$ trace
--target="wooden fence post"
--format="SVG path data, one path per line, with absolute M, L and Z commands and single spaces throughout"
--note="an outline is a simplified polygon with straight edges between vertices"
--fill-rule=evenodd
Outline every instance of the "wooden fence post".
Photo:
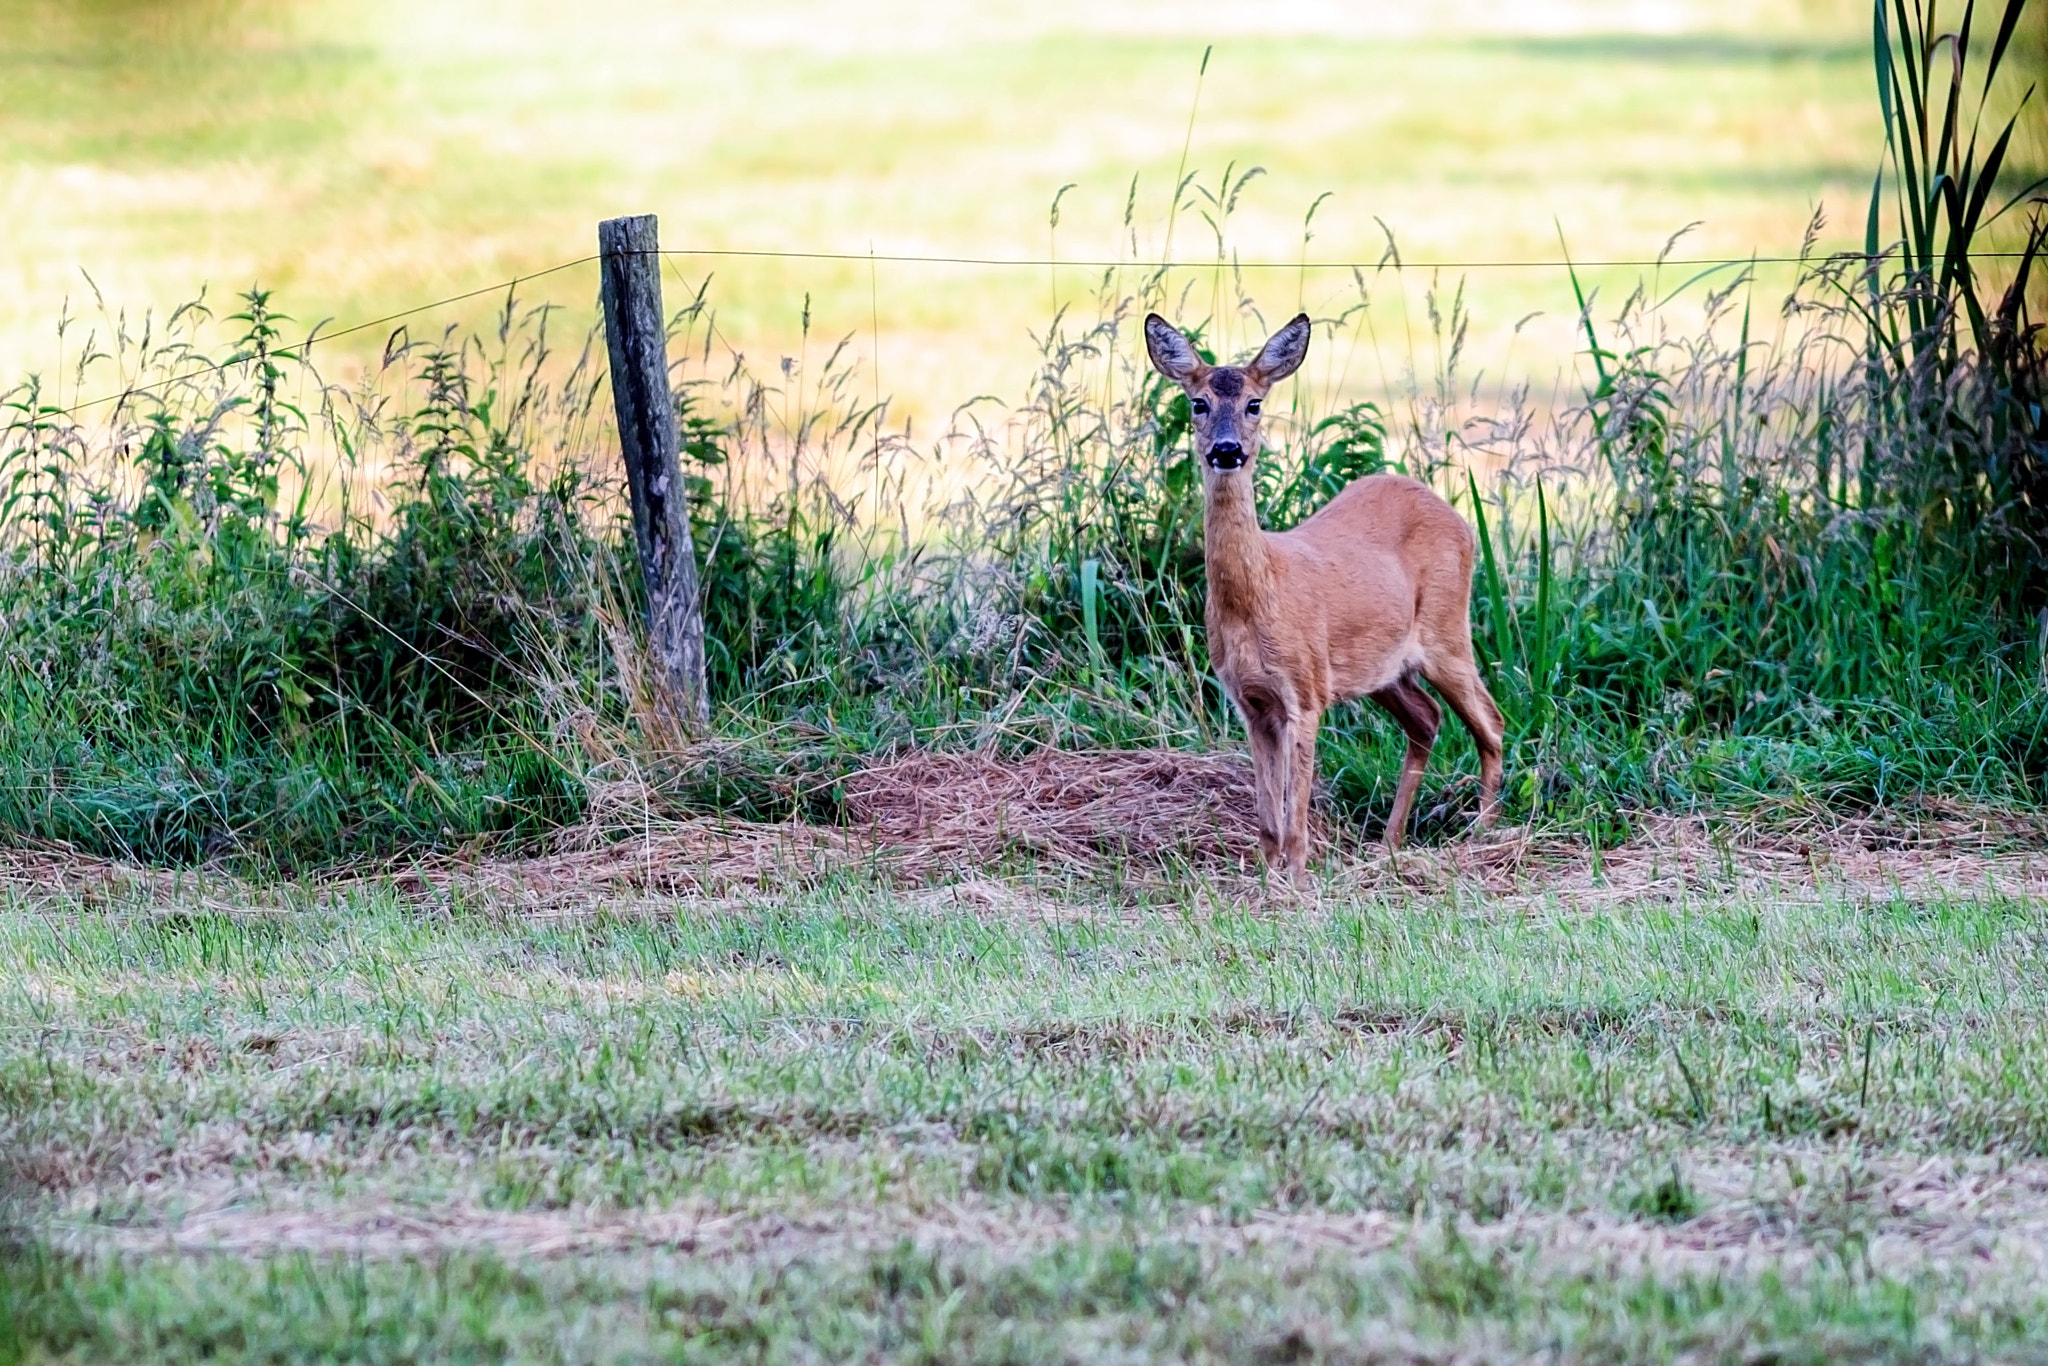
M 657 217 L 643 215 L 606 220 L 599 225 L 602 305 L 606 324 L 611 379 L 639 556 L 648 595 L 650 653 L 659 704 L 687 729 L 704 728 L 709 719 L 698 568 L 693 547 L 687 494 L 680 468 L 674 409 L 668 382 L 665 317 L 662 302 Z

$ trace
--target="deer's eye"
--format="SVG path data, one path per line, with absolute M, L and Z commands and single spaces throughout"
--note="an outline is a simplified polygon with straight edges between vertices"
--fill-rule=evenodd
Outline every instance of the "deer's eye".
M 1256 399 L 1248 402 L 1246 410 L 1248 415 L 1255 417 L 1259 415 L 1261 411 L 1261 401 Z
M 1208 400 L 1197 398 L 1191 401 L 1192 412 L 1198 416 L 1207 415 L 1210 409 Z

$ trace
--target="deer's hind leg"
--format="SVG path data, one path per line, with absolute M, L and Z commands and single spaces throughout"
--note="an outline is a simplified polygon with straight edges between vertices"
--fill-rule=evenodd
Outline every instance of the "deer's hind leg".
M 1389 851 L 1397 850 L 1402 842 L 1411 810 L 1441 724 L 1441 711 L 1435 701 L 1419 688 L 1411 678 L 1404 677 L 1388 687 L 1368 695 L 1392 716 L 1409 739 L 1394 800 L 1383 839 Z
M 1481 798 L 1475 829 L 1485 829 L 1497 817 L 1502 776 L 1505 732 L 1504 720 L 1480 674 L 1468 644 L 1466 650 L 1431 658 L 1425 667 L 1425 676 L 1472 734 L 1479 757 Z

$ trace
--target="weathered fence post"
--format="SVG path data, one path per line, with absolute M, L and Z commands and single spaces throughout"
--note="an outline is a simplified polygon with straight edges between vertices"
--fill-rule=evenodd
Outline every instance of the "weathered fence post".
M 606 323 L 611 379 L 640 561 L 648 596 L 650 654 L 659 703 L 687 728 L 703 727 L 709 718 L 698 569 L 692 542 L 687 494 L 680 468 L 674 409 L 668 383 L 665 317 L 662 304 L 657 217 L 643 215 L 607 220 L 599 225 L 602 304 Z

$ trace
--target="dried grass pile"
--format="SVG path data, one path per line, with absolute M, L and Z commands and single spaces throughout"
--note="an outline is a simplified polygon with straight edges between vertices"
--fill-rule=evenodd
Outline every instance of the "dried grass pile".
M 71 895 L 90 905 L 164 895 L 176 889 L 180 880 L 174 874 L 108 859 L 88 856 L 62 845 L 54 844 L 40 847 L 0 850 L 0 891 Z
M 657 781 L 617 775 L 602 794 L 600 819 L 565 835 L 555 852 L 516 860 L 439 859 L 416 863 L 397 875 L 414 892 L 486 891 L 492 899 L 545 905 L 626 890 L 655 895 L 711 895 L 816 885 L 836 875 L 870 877 L 900 886 L 929 885 L 1002 868 L 1094 876 L 1115 869 L 1145 880 L 1180 869 L 1217 877 L 1256 876 L 1260 869 L 1250 765 L 1243 757 L 1173 751 L 1044 751 L 1018 760 L 984 754 L 916 751 L 856 770 L 840 782 L 839 824 L 743 821 L 669 812 Z M 1331 824 L 1318 813 L 1312 826 L 1319 840 L 1331 836 Z
M 808 886 L 851 874 L 907 888 L 965 883 L 987 888 L 990 873 L 1117 876 L 1150 884 L 1186 877 L 1195 900 L 1261 898 L 1284 891 L 1261 877 L 1248 762 L 1235 756 L 1134 752 L 1046 752 L 1020 759 L 917 751 L 859 770 L 842 781 L 843 825 L 649 818 L 639 832 L 590 831 L 584 843 L 540 858 L 479 863 L 453 859 L 410 869 L 402 877 L 420 891 L 485 890 L 494 901 L 560 908 L 621 892 L 718 896 Z M 1867 895 L 1921 897 L 1960 891 L 2048 897 L 2048 817 L 1923 800 L 1852 818 L 1820 813 L 1728 822 L 1701 816 L 1644 815 L 1627 843 L 1597 850 L 1572 832 L 1511 829 L 1410 847 L 1393 859 L 1365 840 L 1361 829 L 1317 812 L 1318 862 L 1330 887 L 1360 894 L 1445 894 L 1460 888 L 1508 901 L 1587 907 L 1636 901 L 1681 901 L 1698 894 L 1786 897 L 1833 889 Z
M 1042 860 L 1090 868 L 1115 860 L 1150 868 L 1177 863 L 1204 869 L 1251 870 L 1259 866 L 1251 765 L 1241 756 L 1151 750 L 1143 751 L 1043 751 L 1018 760 L 987 755 L 917 751 L 859 771 L 842 784 L 848 822 L 881 844 L 918 852 L 926 862 L 980 868 L 1020 851 Z M 1328 821 L 1317 820 L 1315 836 L 1328 839 Z

